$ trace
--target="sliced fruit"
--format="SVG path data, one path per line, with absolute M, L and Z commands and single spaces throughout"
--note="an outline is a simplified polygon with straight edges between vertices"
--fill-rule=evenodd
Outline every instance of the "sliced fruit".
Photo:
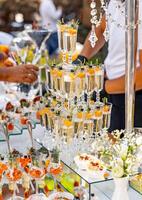
M 8 132 L 9 131 L 13 131 L 14 129 L 14 124 L 11 122 L 10 121 L 7 125 Z

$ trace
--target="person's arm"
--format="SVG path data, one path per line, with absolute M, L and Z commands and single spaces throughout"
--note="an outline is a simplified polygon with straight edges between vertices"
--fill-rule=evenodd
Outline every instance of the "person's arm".
M 115 79 L 111 80 L 107 80 L 105 83 L 105 91 L 109 94 L 121 94 L 125 93 L 125 76 L 122 76 L 122 77 Z M 139 53 L 140 66 L 137 69 L 136 67 L 135 76 L 135 81 L 136 89 L 135 87 L 136 91 L 137 91 L 142 89 L 142 50 L 140 50 Z
M 105 16 L 103 16 L 100 26 L 98 26 L 95 30 L 98 40 L 96 43 L 95 47 L 93 48 L 92 48 L 89 40 L 90 32 L 89 34 L 85 41 L 83 49 L 81 53 L 79 54 L 82 56 L 86 57 L 88 59 L 92 58 L 104 45 L 105 44 L 105 40 L 103 34 L 105 30 L 106 25 Z
M 0 70 L 0 81 L 12 82 L 19 83 L 32 83 L 36 81 L 37 79 L 37 74 L 38 68 L 32 65 L 19 65 L 21 66 L 9 67 L 10 68 L 6 67 L 1 67 Z

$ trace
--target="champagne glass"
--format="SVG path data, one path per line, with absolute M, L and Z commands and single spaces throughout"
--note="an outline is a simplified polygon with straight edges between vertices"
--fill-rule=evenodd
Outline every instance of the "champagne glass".
M 92 117 L 93 121 L 93 130 L 94 134 L 99 134 L 100 133 L 102 129 L 103 115 L 103 110 L 102 106 L 96 106 Z
M 76 73 L 74 69 L 68 69 L 68 70 L 66 69 L 64 73 L 63 80 L 63 94 L 64 98 L 68 100 L 68 108 L 69 110 L 72 103 L 73 103 L 73 99 L 75 98 L 76 92 L 75 80 L 76 78 Z
M 55 65 L 54 65 L 50 68 L 51 80 L 51 89 L 52 93 L 55 92 L 56 92 L 56 79 L 57 73 L 57 69 Z
M 78 99 L 82 97 L 83 97 L 83 99 L 80 99 L 83 101 L 84 100 L 84 94 L 86 87 L 86 78 L 85 69 L 86 68 L 82 67 L 77 71 L 76 80 L 76 95 Z M 79 104 L 79 101 L 78 102 Z
M 89 107 L 85 113 L 84 126 L 84 136 L 86 136 L 89 137 L 87 136 L 91 137 L 93 133 L 93 119 L 92 121 L 93 113 L 92 111 Z
M 92 95 L 94 91 L 96 86 L 95 77 L 95 68 L 91 65 L 87 67 L 86 74 L 86 87 L 87 99 L 88 107 L 90 103 L 91 94 Z
M 62 67 L 59 67 L 56 72 L 56 79 L 55 84 L 56 82 L 55 87 L 57 92 L 57 96 L 58 94 L 61 98 L 63 94 L 63 81 L 64 71 Z
M 96 94 L 96 103 L 99 104 L 100 102 L 100 93 L 103 89 L 104 85 L 104 69 L 103 65 L 99 65 L 101 66 L 96 66 L 95 69 L 95 89 L 94 87 Z
M 39 87 L 40 91 L 40 96 L 43 96 L 43 87 L 45 84 L 47 80 L 47 72 L 46 74 L 47 66 L 47 61 L 48 57 L 47 50 L 43 49 L 41 51 L 41 56 L 38 63 L 39 69 L 39 85 L 40 89 Z
M 104 104 L 103 109 L 103 122 L 102 127 L 105 131 L 109 129 L 110 125 L 111 116 L 112 104 L 108 102 Z
M 73 112 L 73 120 L 74 132 L 75 136 L 73 137 L 79 138 L 80 136 L 83 132 L 83 128 L 84 114 L 84 109 L 82 108 L 80 109 L 76 108 Z
M 67 28 L 67 25 L 65 24 L 59 24 L 57 25 L 58 37 L 59 49 L 62 54 L 63 65 L 64 64 L 66 63 L 66 52 L 64 48 L 64 33 Z
M 71 65 L 72 65 L 72 56 L 75 51 L 76 51 L 76 47 L 77 37 L 78 28 L 77 24 L 76 26 L 72 26 L 71 23 L 66 29 L 63 35 L 63 43 L 64 51 L 68 53 L 68 64 Z
M 64 144 L 70 144 L 72 141 L 74 133 L 74 129 L 73 125 L 72 116 L 68 115 L 66 117 L 65 115 L 62 119 L 62 124 L 61 131 L 62 137 Z

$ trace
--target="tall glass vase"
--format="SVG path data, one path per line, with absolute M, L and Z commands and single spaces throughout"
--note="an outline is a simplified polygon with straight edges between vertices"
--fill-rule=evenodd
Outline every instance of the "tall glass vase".
M 112 198 L 112 200 L 129 200 L 128 189 L 128 177 L 123 177 L 125 178 L 114 178 L 115 188 Z

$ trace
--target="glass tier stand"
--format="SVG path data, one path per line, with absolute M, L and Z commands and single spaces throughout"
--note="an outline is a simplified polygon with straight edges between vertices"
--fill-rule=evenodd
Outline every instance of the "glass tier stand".
M 65 172 L 74 174 L 74 175 L 79 177 L 80 182 L 86 189 L 88 193 L 88 199 L 86 200 L 90 200 L 89 197 L 92 194 L 90 193 L 94 193 L 98 196 L 99 200 L 111 200 L 112 194 L 114 190 L 114 186 L 113 181 L 111 177 L 108 177 L 108 179 L 102 180 L 94 180 L 93 177 L 88 179 L 85 174 L 80 172 L 74 164 L 70 166 L 64 162 L 62 161 L 64 165 L 63 164 L 64 169 L 63 171 Z M 23 134 L 19 135 L 17 135 L 10 137 L 10 143 L 12 147 L 24 153 L 30 148 L 31 144 L 29 137 L 28 131 L 24 129 Z M 44 135 L 44 128 L 41 127 L 41 125 L 37 125 L 35 129 L 33 130 L 34 134 L 34 138 L 39 138 L 37 139 L 42 140 Z M 129 192 L 130 200 L 142 200 L 142 195 L 130 187 L 129 188 Z M 0 145 L 0 154 L 3 154 L 7 152 L 7 147 L 6 142 L 1 142 Z M 58 180 L 64 189 L 68 191 L 68 188 L 63 187 L 60 177 L 59 176 Z M 36 144 L 40 146 L 36 141 Z M 27 141 L 25 142 L 22 141 Z
M 92 175 L 92 179 L 91 177 L 88 177 L 87 172 L 80 170 L 79 171 L 74 163 L 72 166 L 68 166 L 65 162 L 62 161 L 63 165 L 63 169 L 64 173 L 69 174 L 73 174 L 78 177 L 77 180 L 79 180 L 81 185 L 82 186 L 86 189 L 87 193 L 87 200 L 91 200 L 91 194 L 94 194 L 99 198 L 95 200 L 111 200 L 112 195 L 114 190 L 114 183 L 112 178 L 111 175 L 106 179 L 95 179 Z M 128 190 L 129 190 L 129 194 L 130 200 L 142 200 L 142 196 L 139 192 L 135 191 L 132 187 L 129 187 Z M 58 180 L 58 181 L 67 191 L 71 192 L 70 189 L 71 191 L 71 187 L 69 187 L 63 182 L 61 176 Z M 72 192 L 73 194 L 74 192 L 74 191 Z M 69 182 L 68 184 L 70 184 Z

